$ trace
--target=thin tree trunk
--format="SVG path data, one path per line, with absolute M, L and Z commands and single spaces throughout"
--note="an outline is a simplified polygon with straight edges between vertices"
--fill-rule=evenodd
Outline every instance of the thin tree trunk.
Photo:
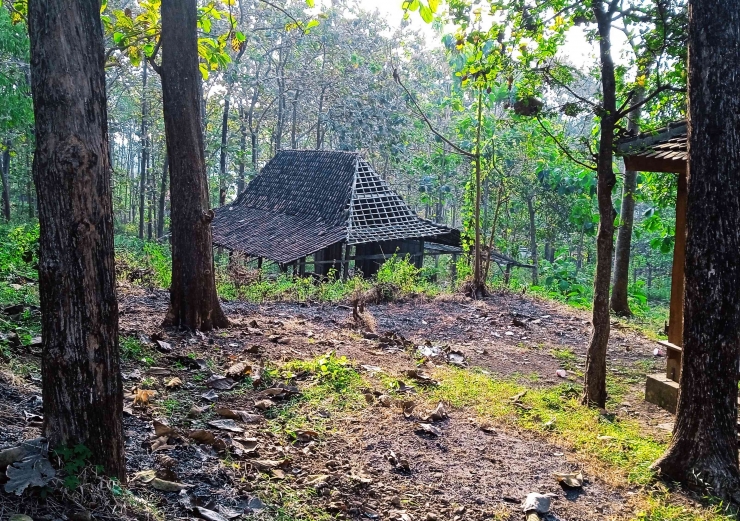
M 245 119 L 245 112 L 243 106 L 240 106 L 239 112 L 240 126 L 240 149 L 239 172 L 237 183 L 237 196 L 243 192 L 245 188 L 245 177 L 246 155 L 246 143 L 247 129 Z
M 683 345 L 683 357 L 676 419 L 671 444 L 666 453 L 656 464 L 662 475 L 720 498 L 740 504 L 740 471 L 738 467 L 737 409 L 740 332 L 740 259 L 737 254 L 740 249 L 740 177 L 737 170 L 740 159 L 740 101 L 736 89 L 740 60 L 740 11 L 735 0 L 689 0 L 688 71 L 689 113 L 688 146 L 689 152 Z
M 485 293 L 485 282 L 482 278 L 480 214 L 481 208 L 481 179 L 482 175 L 481 168 L 481 152 L 480 148 L 481 138 L 482 114 L 482 89 L 479 89 L 478 98 L 478 104 L 475 168 L 475 192 L 474 215 L 475 236 L 474 255 L 474 282 L 473 282 L 475 297 L 482 297 Z
M 533 202 L 534 197 L 532 196 L 527 198 L 527 202 L 529 218 L 530 249 L 533 267 L 532 272 L 532 282 L 535 286 L 539 285 L 538 266 L 538 259 L 535 218 L 535 210 Z
M 633 227 L 635 202 L 634 197 L 637 175 L 637 171 L 625 170 L 622 199 L 620 213 L 620 225 L 617 236 L 614 267 L 614 278 L 610 304 L 611 309 L 619 316 L 632 316 L 628 300 L 629 268 L 631 253 L 631 243 Z M 641 108 L 637 108 L 631 113 L 628 125 L 628 130 L 636 134 L 639 132 L 639 122 L 641 114 Z M 641 102 L 645 95 L 644 88 L 638 88 L 634 97 L 635 103 Z M 643 70 L 637 74 L 644 75 L 647 73 Z
M 172 275 L 170 294 L 170 305 L 164 324 L 203 330 L 228 326 L 228 322 L 221 308 L 216 291 L 212 242 L 211 222 L 214 214 L 210 207 L 205 172 L 204 146 L 200 112 L 201 82 L 198 64 L 197 41 L 197 11 L 196 0 L 173 0 L 162 3 L 162 78 L 164 117 L 168 152 L 170 156 Z
M 167 187 L 167 183 L 169 172 L 169 154 L 165 151 L 162 173 L 159 198 L 159 206 L 157 226 L 157 239 L 161 239 L 164 234 L 164 229 L 165 211 Z
M 84 445 L 92 452 L 92 462 L 103 466 L 107 475 L 126 480 L 122 420 L 123 398 L 118 347 L 118 313 L 115 282 L 112 203 L 108 146 L 104 44 L 100 15 L 100 1 L 60 0 L 31 0 L 27 6 L 31 48 L 31 71 L 36 143 L 33 172 L 37 188 L 40 228 L 39 280 L 43 345 L 42 364 L 44 433 L 53 447 Z
M 322 85 L 321 91 L 320 92 L 318 109 L 317 122 L 316 147 L 317 150 L 321 150 L 323 146 L 324 137 L 323 126 L 323 110 L 324 98 L 326 89 L 326 85 Z
M 3 215 L 6 221 L 10 221 L 11 217 L 10 196 L 9 170 L 10 164 L 10 151 L 11 143 L 6 141 L 3 148 L 1 170 L 0 174 L 2 177 L 2 185 L 3 191 L 2 195 L 3 203 Z
M 148 110 L 146 97 L 147 75 L 147 63 L 144 59 L 142 62 L 142 71 L 141 130 L 141 148 L 140 179 L 139 206 L 139 238 L 143 240 L 144 234 L 145 205 L 146 197 L 147 166 L 148 164 L 148 147 L 147 124 Z
M 224 101 L 224 106 L 222 122 L 221 136 L 220 159 L 219 184 L 219 205 L 221 206 L 225 205 L 227 188 L 226 185 L 226 170 L 227 152 L 228 130 L 228 124 L 230 105 L 230 100 L 228 94 Z
M 491 229 L 491 233 L 488 245 L 488 255 L 486 262 L 484 273 L 484 279 L 487 280 L 490 268 L 492 256 L 495 246 L 495 238 L 497 226 L 501 205 L 503 201 L 504 186 L 502 183 L 497 194 L 497 200 Z
M 600 137 L 597 161 L 597 196 L 600 220 L 597 238 L 597 262 L 594 283 L 594 295 L 592 317 L 593 331 L 587 353 L 583 402 L 603 408 L 606 404 L 606 356 L 610 330 L 609 297 L 613 251 L 614 221 L 616 214 L 612 201 L 612 192 L 617 180 L 613 170 L 613 148 L 616 111 L 616 84 L 613 60 L 611 54 L 610 32 L 613 13 L 605 10 L 605 2 L 601 0 L 594 0 L 593 9 L 598 26 L 603 100 L 603 112 L 600 123 Z

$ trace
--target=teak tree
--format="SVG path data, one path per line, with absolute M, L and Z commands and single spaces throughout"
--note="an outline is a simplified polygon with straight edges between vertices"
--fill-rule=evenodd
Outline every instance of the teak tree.
M 162 78 L 163 108 L 170 176 L 171 213 L 172 275 L 170 291 L 170 305 L 164 324 L 200 330 L 209 330 L 215 327 L 226 327 L 229 323 L 221 308 L 216 291 L 211 224 L 213 213 L 209 206 L 200 105 L 201 99 L 197 27 L 197 8 L 195 0 L 174 0 L 161 3 L 162 22 L 162 64 L 158 67 Z
M 703 490 L 714 496 L 740 503 L 740 473 L 738 467 L 737 412 L 739 346 L 740 342 L 740 259 L 737 254 L 740 249 L 740 177 L 737 172 L 740 161 L 740 99 L 735 88 L 740 70 L 740 11 L 735 0 L 689 0 L 689 49 L 688 72 L 689 110 L 688 142 L 689 148 L 683 347 L 683 359 L 676 419 L 672 441 L 665 455 L 655 465 L 665 477 Z
M 33 163 L 33 174 L 37 189 L 40 227 L 39 280 L 43 344 L 42 367 L 44 415 L 44 431 L 52 446 L 84 445 L 92 452 L 94 462 L 103 465 L 108 475 L 125 480 L 122 416 L 123 401 L 119 362 L 118 319 L 115 280 L 112 207 L 106 101 L 105 62 L 99 1 L 63 0 L 30 0 L 28 7 L 28 20 L 31 45 L 31 76 L 37 146 Z

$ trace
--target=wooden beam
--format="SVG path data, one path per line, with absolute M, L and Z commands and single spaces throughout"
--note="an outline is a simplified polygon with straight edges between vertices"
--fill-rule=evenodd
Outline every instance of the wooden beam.
M 679 174 L 676 207 L 675 241 L 671 282 L 670 310 L 668 338 L 669 342 L 679 347 L 683 346 L 683 313 L 686 235 L 687 181 L 686 173 Z M 681 375 L 679 370 L 679 374 L 675 375 L 676 379 Z
M 635 156 L 624 156 L 625 169 L 640 172 L 658 172 L 682 174 L 686 174 L 687 164 L 686 160 L 678 160 L 654 158 L 637 155 Z

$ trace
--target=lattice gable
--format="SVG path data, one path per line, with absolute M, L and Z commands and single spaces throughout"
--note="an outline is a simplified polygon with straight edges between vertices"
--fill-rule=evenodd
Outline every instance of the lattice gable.
M 432 237 L 448 233 L 449 229 L 419 218 L 385 180 L 378 176 L 368 162 L 358 156 L 352 193 L 348 231 L 348 243 L 352 244 L 410 238 Z

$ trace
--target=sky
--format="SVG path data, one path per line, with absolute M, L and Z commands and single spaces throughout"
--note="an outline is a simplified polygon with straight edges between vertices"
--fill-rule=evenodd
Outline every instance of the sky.
M 570 62 L 579 67 L 585 67 L 595 62 L 597 55 L 597 49 L 593 44 L 587 41 L 583 31 L 579 28 L 574 28 L 569 31 L 566 42 L 562 50 L 562 56 L 567 57 Z M 391 26 L 399 26 L 403 17 L 401 6 L 403 0 L 356 0 L 364 9 L 371 10 L 376 8 L 383 14 Z M 441 46 L 440 38 L 432 28 L 430 24 L 426 24 L 416 12 L 410 18 L 412 27 L 421 31 L 426 37 L 428 47 L 434 47 Z M 626 47 L 626 39 L 617 31 L 613 31 L 612 42 L 614 49 L 614 58 L 617 63 L 622 63 L 620 56 Z M 331 0 L 317 0 L 317 6 L 329 4 Z

